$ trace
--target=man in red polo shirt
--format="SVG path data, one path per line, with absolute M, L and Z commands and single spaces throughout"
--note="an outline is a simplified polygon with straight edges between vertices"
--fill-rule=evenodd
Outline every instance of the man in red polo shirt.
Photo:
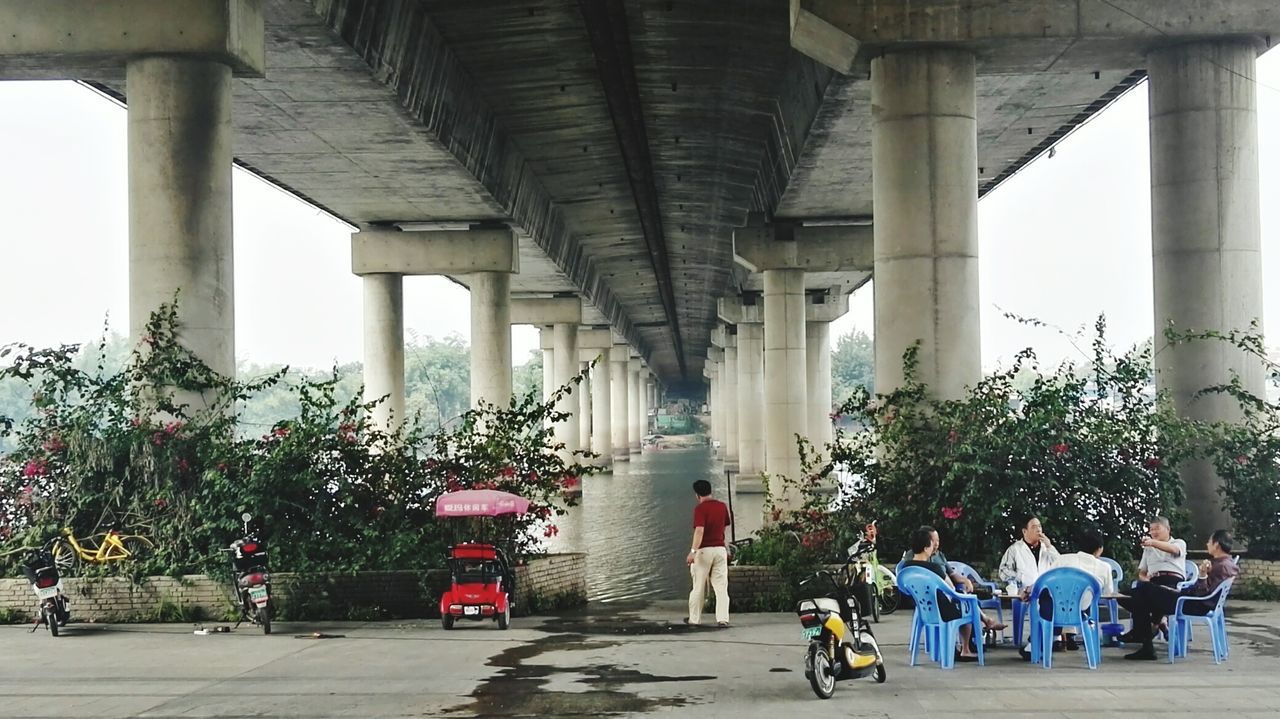
M 700 624 L 706 584 L 709 576 L 716 598 L 716 615 L 717 625 L 722 628 L 729 626 L 728 561 L 725 539 L 725 528 L 731 524 L 730 512 L 725 504 L 711 497 L 712 487 L 708 480 L 697 480 L 693 485 L 698 502 L 694 510 L 694 530 L 691 548 L 686 560 L 691 569 L 692 589 L 689 599 L 689 615 L 685 622 L 693 627 Z

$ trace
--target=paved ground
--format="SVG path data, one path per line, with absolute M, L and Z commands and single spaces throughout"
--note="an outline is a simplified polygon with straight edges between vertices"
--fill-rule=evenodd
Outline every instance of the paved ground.
M 0 627 L 0 717 L 297 717 L 642 716 L 731 717 L 928 717 L 987 716 L 1072 717 L 1230 714 L 1233 719 L 1280 716 L 1280 605 L 1234 603 L 1229 663 L 1214 667 L 1202 631 L 1188 658 L 1176 664 L 1123 662 L 1118 649 L 1106 649 L 1100 671 L 1088 671 L 1081 653 L 1059 653 L 1052 671 L 1028 666 L 1010 649 L 997 650 L 985 667 L 962 665 L 948 672 L 931 665 L 908 667 L 905 659 L 906 616 L 896 613 L 878 628 L 888 660 L 888 683 L 879 686 L 868 679 L 839 684 L 835 699 L 823 702 L 812 695 L 801 670 L 802 645 L 794 618 L 784 615 L 738 615 L 733 629 L 692 631 L 668 625 L 681 614 L 676 602 L 640 608 L 601 608 L 576 616 L 522 619 L 505 634 L 487 625 L 447 633 L 432 623 L 282 625 L 268 638 L 245 628 L 231 634 L 196 636 L 188 626 L 80 626 L 57 639 L 19 627 Z M 298 638 L 314 630 L 346 636 L 326 639 Z

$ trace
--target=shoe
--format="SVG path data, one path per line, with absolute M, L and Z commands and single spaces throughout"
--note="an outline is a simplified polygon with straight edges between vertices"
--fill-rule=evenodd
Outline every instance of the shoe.
M 1143 643 L 1143 638 L 1139 636 L 1132 630 L 1116 636 L 1116 639 L 1123 643 Z
M 979 660 L 976 655 L 959 655 L 955 657 L 955 661 L 962 663 L 975 663 Z
M 1153 648 L 1150 644 L 1146 644 L 1136 652 L 1124 655 L 1124 659 L 1129 660 L 1156 660 L 1157 658 Z
M 994 632 L 1002 631 L 1007 629 L 1007 625 L 1003 623 L 994 622 L 985 628 L 989 631 Z
M 1019 654 L 1023 659 L 1027 661 L 1031 661 L 1031 654 L 1029 644 L 1022 647 L 1018 650 Z
M 1074 636 L 1075 635 L 1064 635 L 1064 645 L 1066 650 L 1071 651 L 1076 651 L 1080 648 Z
M 698 627 L 702 625 L 700 623 L 692 622 L 687 617 L 682 620 L 685 625 L 693 627 Z
M 717 622 L 718 629 L 719 628 L 726 629 L 731 627 L 730 623 L 726 621 L 727 622 Z

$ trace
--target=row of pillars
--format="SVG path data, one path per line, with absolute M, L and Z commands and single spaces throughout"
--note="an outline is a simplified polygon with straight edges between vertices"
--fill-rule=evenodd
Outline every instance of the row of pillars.
M 1168 346 L 1165 328 L 1239 330 L 1263 320 L 1255 46 L 1249 39 L 1179 43 L 1148 54 L 1156 375 L 1159 388 L 1169 391 L 1180 414 L 1204 420 L 1232 420 L 1238 415 L 1229 397 L 1195 397 L 1199 390 L 1239 375 L 1245 388 L 1263 397 L 1265 379 L 1262 364 L 1223 342 Z M 918 376 L 938 398 L 956 398 L 981 379 L 977 219 L 978 177 L 975 55 L 962 49 L 906 49 L 877 56 L 871 63 L 872 105 L 873 251 L 876 389 L 884 393 L 903 384 L 903 351 L 919 341 Z M 736 349 L 724 342 L 722 354 L 713 347 L 710 369 L 713 430 L 744 473 L 758 471 L 761 422 L 763 417 L 766 472 L 798 476 L 795 434 L 822 441 L 831 427 L 817 412 L 830 406 L 829 367 L 826 326 L 805 322 L 804 268 L 834 271 L 809 256 L 831 257 L 831 253 L 811 252 L 796 228 L 766 227 L 766 238 L 735 238 L 735 252 L 764 277 L 763 353 L 756 324 L 737 324 Z M 1198 536 L 1229 524 L 1217 497 L 1218 481 L 1208 464 L 1190 468 L 1183 477 Z M 742 322 L 733 312 L 721 313 L 724 320 Z M 759 378 L 762 358 L 765 376 L 762 392 Z
M 572 390 L 559 398 L 554 410 L 564 417 L 551 425 L 554 441 L 568 453 L 583 449 L 597 454 L 599 465 L 628 460 L 631 453 L 639 452 L 643 435 L 647 432 L 649 409 L 657 404 L 659 389 L 643 360 L 627 345 L 616 341 L 608 328 L 581 328 L 581 303 L 577 297 L 511 298 L 509 277 L 518 270 L 516 240 L 509 229 L 477 225 L 468 230 L 424 231 L 367 230 L 352 236 L 353 269 L 364 281 L 364 376 L 366 401 L 384 400 L 374 409 L 373 421 L 389 429 L 404 419 L 405 393 L 402 284 L 404 275 L 449 274 L 460 278 L 470 289 L 471 341 L 471 404 L 508 406 L 512 395 L 511 324 L 539 325 L 543 370 L 543 400 L 547 402 L 558 388 L 572 386 Z M 584 382 L 574 385 L 574 377 L 585 373 Z

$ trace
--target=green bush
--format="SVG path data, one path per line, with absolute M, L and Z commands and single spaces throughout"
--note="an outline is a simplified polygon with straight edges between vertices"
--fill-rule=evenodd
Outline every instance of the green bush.
M 1234 584 L 1231 591 L 1231 598 L 1236 599 L 1247 600 L 1280 601 L 1280 585 L 1265 578 L 1251 577 Z
M 286 370 L 248 383 L 217 375 L 178 342 L 176 306 L 167 305 L 153 315 L 137 348 L 121 372 L 77 368 L 74 345 L 41 350 L 19 344 L 0 349 L 0 379 L 17 379 L 29 385 L 34 411 L 20 423 L 0 421 L 0 434 L 11 435 L 16 449 L 0 458 L 0 571 L 14 573 L 22 554 L 56 536 L 60 527 L 71 527 L 81 538 L 111 529 L 150 536 L 157 548 L 141 561 L 107 569 L 136 575 L 201 573 L 225 576 L 230 569 L 219 549 L 241 535 L 241 513 L 252 512 L 264 524 L 274 570 L 310 573 L 386 569 L 422 570 L 441 566 L 445 545 L 464 536 L 492 538 L 514 555 L 538 551 L 541 535 L 555 533 L 554 517 L 575 501 L 563 492 L 597 469 L 581 463 L 590 453 L 579 452 L 566 459 L 552 439 L 550 425 L 565 418 L 553 406 L 583 381 L 580 375 L 543 403 L 527 396 L 504 407 L 488 405 L 466 413 L 447 428 L 428 433 L 414 416 L 393 432 L 382 431 L 369 420 L 376 403 L 338 395 L 336 377 L 323 381 L 302 379 L 292 385 L 301 411 L 295 419 L 277 422 L 259 437 L 240 438 L 233 409 L 251 395 L 285 381 Z M 480 523 L 474 520 L 435 520 L 434 503 L 442 493 L 469 488 L 490 488 L 513 492 L 531 500 L 531 514 Z

